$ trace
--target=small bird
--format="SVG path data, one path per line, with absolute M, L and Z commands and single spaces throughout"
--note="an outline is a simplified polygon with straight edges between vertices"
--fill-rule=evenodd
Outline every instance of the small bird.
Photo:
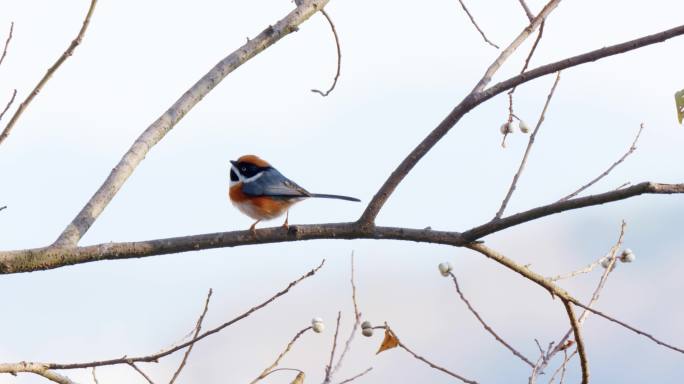
M 229 197 L 232 203 L 243 213 L 256 220 L 249 229 L 254 233 L 256 224 L 263 220 L 270 220 L 286 214 L 286 218 L 283 227 L 288 228 L 289 208 L 294 204 L 307 198 L 326 198 L 360 202 L 360 200 L 352 197 L 338 195 L 311 193 L 306 190 L 284 176 L 267 162 L 255 155 L 245 155 L 235 161 L 231 161 Z

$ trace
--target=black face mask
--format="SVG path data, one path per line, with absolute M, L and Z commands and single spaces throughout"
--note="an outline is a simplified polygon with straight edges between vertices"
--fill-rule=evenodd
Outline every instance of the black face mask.
M 231 167 L 230 175 L 230 179 L 232 182 L 236 182 L 240 180 L 239 179 L 234 170 Z

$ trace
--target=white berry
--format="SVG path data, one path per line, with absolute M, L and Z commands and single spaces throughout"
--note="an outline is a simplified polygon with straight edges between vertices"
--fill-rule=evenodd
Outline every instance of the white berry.
M 500 128 L 500 132 L 505 135 L 508 134 L 510 134 L 514 132 L 514 128 L 512 123 L 507 122 L 503 124 L 502 124 Z
M 323 332 L 325 330 L 325 326 L 321 317 L 316 317 L 312 319 L 312 328 L 314 332 L 319 333 Z
M 373 334 L 373 328 L 369 328 L 371 327 L 367 328 L 363 328 L 362 331 L 362 335 L 367 337 L 371 337 Z
M 530 130 L 529 126 L 522 120 L 520 120 L 519 123 L 519 128 L 522 133 L 528 133 Z
M 438 268 L 443 277 L 444 276 L 449 276 L 449 274 L 452 270 L 453 268 L 451 264 L 447 262 L 443 262 L 438 265 Z
M 313 331 L 317 333 L 321 333 L 325 330 L 325 326 L 323 322 L 315 322 L 317 323 L 313 323 L 312 327 Z
M 636 257 L 632 250 L 630 249 L 624 249 L 620 257 L 620 260 L 625 263 L 630 263 L 634 261 L 635 261 Z
M 361 324 L 361 328 L 363 329 L 372 328 L 372 325 L 370 321 L 365 321 Z

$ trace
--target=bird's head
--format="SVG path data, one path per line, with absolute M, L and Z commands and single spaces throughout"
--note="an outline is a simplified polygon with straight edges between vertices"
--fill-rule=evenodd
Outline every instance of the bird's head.
M 241 182 L 246 183 L 255 180 L 260 177 L 263 172 L 271 167 L 269 163 L 255 155 L 245 155 L 235 160 L 231 160 L 230 182 L 231 186 Z

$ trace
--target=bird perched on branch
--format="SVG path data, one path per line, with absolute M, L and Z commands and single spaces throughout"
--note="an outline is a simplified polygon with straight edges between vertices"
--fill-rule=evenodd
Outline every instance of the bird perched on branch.
M 232 203 L 243 213 L 256 220 L 249 229 L 254 233 L 256 224 L 263 220 L 270 220 L 286 214 L 286 218 L 283 227 L 288 228 L 289 208 L 295 203 L 308 198 L 327 198 L 358 202 L 361 200 L 351 197 L 338 195 L 311 193 L 306 190 L 284 176 L 267 162 L 254 155 L 245 155 L 235 161 L 231 161 L 229 197 Z

